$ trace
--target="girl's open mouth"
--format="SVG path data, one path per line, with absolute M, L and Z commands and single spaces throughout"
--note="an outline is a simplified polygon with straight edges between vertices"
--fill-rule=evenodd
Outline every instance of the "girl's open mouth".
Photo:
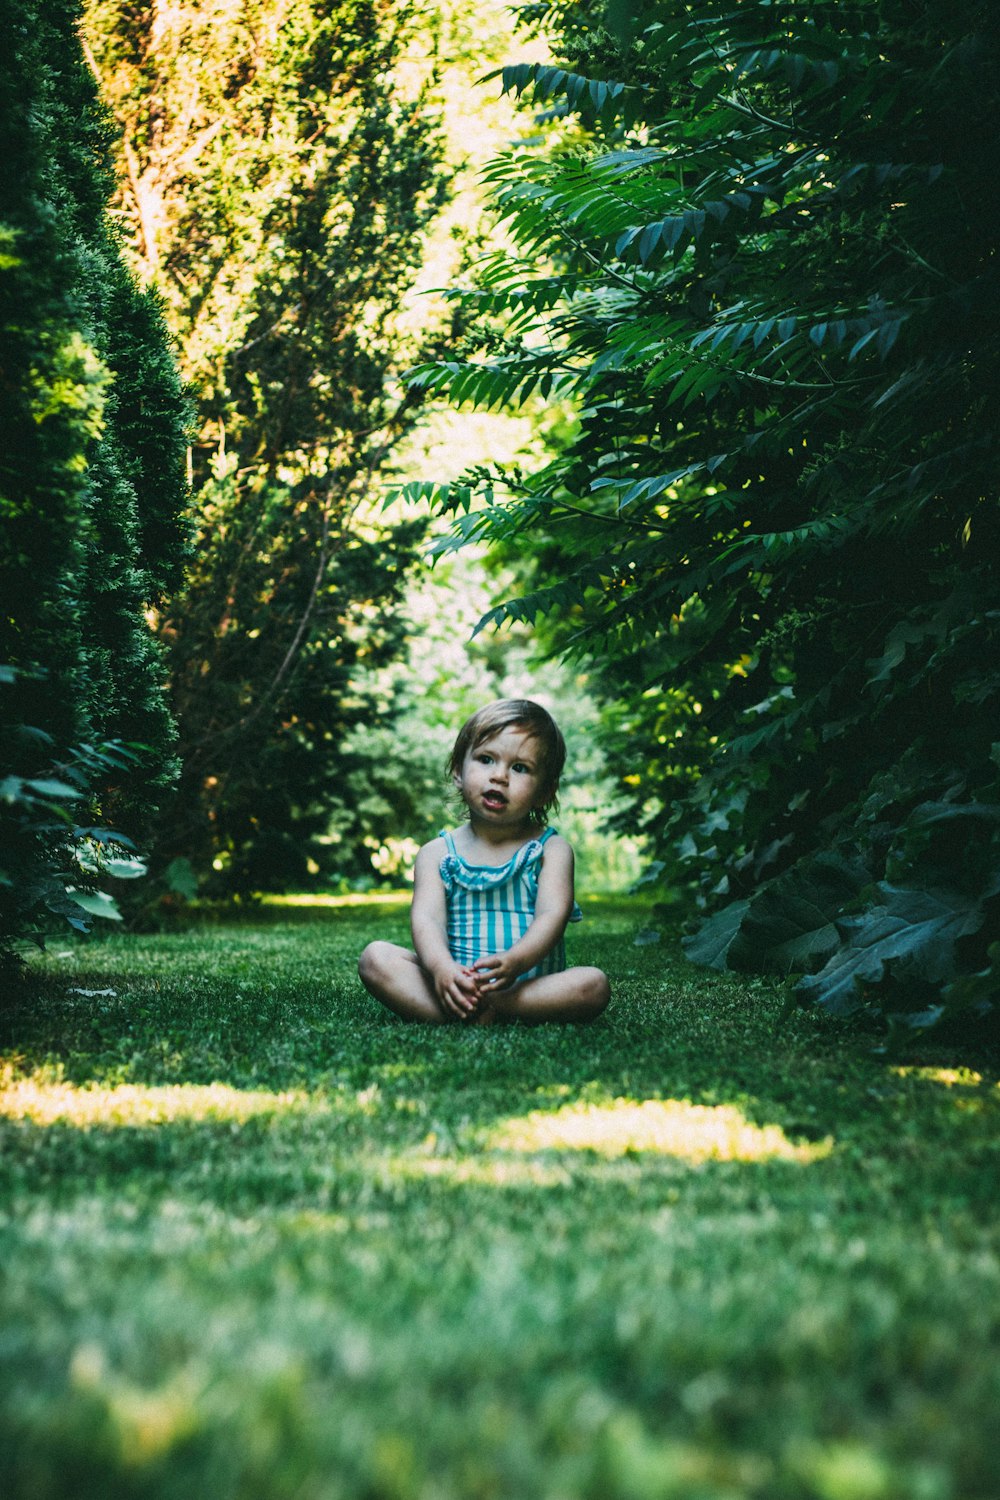
M 493 792 L 483 793 L 482 799 L 484 807 L 500 810 L 506 805 L 506 798 L 501 794 Z

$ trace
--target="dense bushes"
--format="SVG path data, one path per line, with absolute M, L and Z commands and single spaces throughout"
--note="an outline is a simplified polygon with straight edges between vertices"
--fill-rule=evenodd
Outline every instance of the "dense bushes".
M 565 66 L 511 65 L 503 79 L 553 120 L 546 148 L 511 152 L 492 166 L 495 195 L 518 249 L 487 264 L 475 288 L 456 293 L 479 320 L 480 342 L 469 356 L 416 371 L 417 385 L 485 405 L 566 394 L 577 403 L 577 431 L 541 473 L 470 476 L 470 484 L 427 490 L 455 514 L 461 536 L 492 536 L 524 558 L 526 593 L 491 613 L 486 623 L 549 614 L 557 645 L 585 653 L 606 684 L 612 749 L 633 810 L 653 839 L 663 888 L 691 887 L 708 917 L 690 951 L 712 963 L 800 976 L 798 996 L 843 1014 L 865 1005 L 914 1026 L 995 1003 L 1000 906 L 1000 786 L 997 761 L 998 533 L 994 405 L 998 383 L 997 217 L 990 122 L 998 105 L 997 37 L 982 2 L 689 5 L 658 0 L 638 8 L 533 7 L 559 26 Z

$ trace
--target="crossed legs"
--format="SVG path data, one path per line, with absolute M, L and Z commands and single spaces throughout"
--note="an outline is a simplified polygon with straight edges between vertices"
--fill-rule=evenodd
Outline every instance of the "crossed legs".
M 553 974 L 528 979 L 497 995 L 472 1016 L 468 1025 L 496 1019 L 516 1019 L 524 1021 L 584 1021 L 601 1014 L 610 999 L 610 986 L 604 973 L 597 968 L 575 967 Z M 396 944 L 380 940 L 369 944 L 359 959 L 359 976 L 366 989 L 389 1009 L 406 1019 L 444 1025 L 452 1020 L 438 1000 L 432 980 L 420 964 L 415 953 Z

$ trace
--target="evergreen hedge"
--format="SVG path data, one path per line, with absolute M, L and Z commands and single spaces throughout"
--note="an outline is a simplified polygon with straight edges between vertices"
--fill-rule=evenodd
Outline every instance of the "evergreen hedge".
M 9 957 L 18 938 L 44 931 L 56 914 L 86 928 L 87 906 L 112 913 L 112 904 L 84 893 L 110 835 L 96 827 L 112 820 L 120 845 L 141 839 L 155 801 L 172 778 L 174 728 L 164 695 L 162 658 L 146 623 L 145 610 L 179 580 L 184 554 L 186 406 L 156 299 L 136 286 L 125 266 L 105 205 L 110 192 L 110 130 L 78 39 L 79 6 L 69 0 L 2 0 L 0 68 L 0 338 L 3 390 L 3 447 L 0 459 L 0 951 Z M 136 873 L 136 861 L 112 856 L 112 874 Z

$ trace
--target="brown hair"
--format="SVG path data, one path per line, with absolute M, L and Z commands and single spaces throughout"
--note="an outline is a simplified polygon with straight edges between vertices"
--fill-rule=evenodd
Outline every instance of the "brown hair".
M 558 806 L 557 791 L 566 756 L 565 742 L 561 732 L 549 713 L 538 703 L 525 699 L 505 699 L 490 704 L 473 714 L 461 728 L 451 754 L 448 769 L 453 776 L 460 776 L 466 756 L 491 737 L 510 728 L 519 728 L 537 740 L 541 749 L 542 788 L 538 806 L 533 810 L 543 824 L 549 812 Z

